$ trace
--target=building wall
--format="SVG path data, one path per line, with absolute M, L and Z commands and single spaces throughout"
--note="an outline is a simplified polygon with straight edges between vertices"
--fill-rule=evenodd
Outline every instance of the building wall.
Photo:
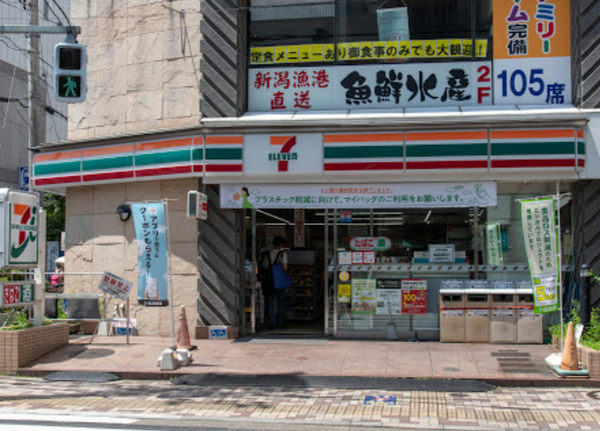
M 574 0 L 574 28 L 572 44 L 574 48 L 573 53 L 573 62 L 575 69 L 576 85 L 578 97 L 578 106 L 587 109 L 600 109 L 600 22 L 597 18 L 600 14 L 600 2 L 593 0 Z M 583 263 L 587 263 L 596 273 L 600 273 L 600 180 L 584 180 L 577 183 L 576 191 L 574 196 L 576 228 L 574 233 L 575 245 L 576 267 L 579 268 Z M 600 117 L 594 116 L 590 122 L 586 133 L 587 139 L 587 148 L 595 150 L 593 154 L 588 154 L 588 163 L 592 166 L 598 166 L 600 159 L 597 150 L 600 146 Z M 592 303 L 600 304 L 600 287 L 597 283 L 592 290 Z M 576 279 L 579 280 L 579 271 L 576 271 Z M 594 159 L 590 160 L 591 155 Z
M 85 102 L 69 106 L 69 124 L 68 137 L 73 140 L 116 135 L 160 129 L 195 125 L 199 123 L 200 76 L 199 61 L 200 39 L 200 0 L 182 0 L 165 2 L 157 0 L 122 0 L 106 1 L 83 0 L 74 2 L 71 8 L 71 22 L 82 27 L 82 33 L 78 40 L 88 48 L 87 76 L 88 92 Z
M 123 223 L 115 211 L 117 207 L 126 202 L 154 201 L 168 197 L 169 209 L 171 264 L 173 277 L 174 303 L 176 307 L 185 305 L 189 328 L 192 333 L 198 319 L 197 306 L 197 284 L 199 275 L 197 264 L 197 221 L 186 218 L 186 192 L 198 189 L 198 179 L 189 179 L 154 181 L 72 188 L 67 189 L 66 228 L 66 259 L 65 272 L 101 272 L 108 271 L 133 282 L 137 287 L 137 254 L 135 234 L 132 218 Z M 139 335 L 171 336 L 171 320 L 170 307 L 143 307 L 137 305 L 136 291 L 131 293 L 131 317 L 136 318 Z M 98 293 L 99 275 L 65 275 L 65 293 Z

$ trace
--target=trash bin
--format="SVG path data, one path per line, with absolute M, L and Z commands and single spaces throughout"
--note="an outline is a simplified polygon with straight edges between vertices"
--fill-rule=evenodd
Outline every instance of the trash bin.
M 475 342 L 486 343 L 490 341 L 490 317 L 491 295 L 488 289 L 476 289 L 466 292 L 465 306 L 466 310 L 465 331 L 466 342 Z
M 516 297 L 514 289 L 498 289 L 491 292 L 491 309 L 490 342 L 495 343 L 517 343 L 516 327 L 515 300 Z
M 441 289 L 439 302 L 440 306 L 440 342 L 465 342 L 465 289 Z
M 524 290 L 518 289 L 516 296 L 516 304 L 518 308 L 516 309 L 517 319 L 517 342 L 523 344 L 527 343 L 534 344 L 541 344 L 543 341 L 543 337 L 542 314 L 535 314 L 533 310 L 533 293 L 531 289 Z

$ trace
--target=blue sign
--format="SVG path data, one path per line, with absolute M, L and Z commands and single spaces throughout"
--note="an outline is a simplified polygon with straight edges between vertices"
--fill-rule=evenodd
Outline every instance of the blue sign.
M 388 406 L 395 406 L 397 403 L 397 397 L 389 395 L 366 395 L 362 405 L 375 405 L 382 404 Z
M 29 190 L 29 168 L 26 166 L 21 166 L 23 167 L 19 167 L 19 186 L 20 190 L 27 191 Z
M 137 243 L 138 265 L 138 287 L 137 291 L 138 303 L 147 306 L 168 306 L 168 270 L 166 237 L 167 229 L 165 222 L 164 203 L 145 203 L 143 204 L 131 204 Z
M 210 327 L 209 330 L 209 338 L 212 339 L 226 339 L 227 337 L 227 331 L 226 327 Z

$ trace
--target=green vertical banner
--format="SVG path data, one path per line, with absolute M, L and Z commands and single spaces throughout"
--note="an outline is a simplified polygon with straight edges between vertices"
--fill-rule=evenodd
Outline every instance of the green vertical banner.
M 525 200 L 521 202 L 521 217 L 525 246 L 534 294 L 534 312 L 539 313 L 545 313 L 559 310 L 560 253 L 558 244 L 556 203 L 554 198 Z
M 503 259 L 501 243 L 500 230 L 500 225 L 497 223 L 487 223 L 486 226 L 486 255 L 487 259 L 486 261 L 488 265 L 503 265 Z

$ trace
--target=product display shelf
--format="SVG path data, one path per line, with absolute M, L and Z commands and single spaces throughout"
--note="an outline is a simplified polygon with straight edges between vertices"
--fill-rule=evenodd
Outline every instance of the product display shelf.
M 293 283 L 287 292 L 287 305 L 286 318 L 292 320 L 298 320 L 307 321 L 314 320 L 320 315 L 320 310 L 317 278 L 315 270 L 315 256 L 313 251 L 290 251 L 288 259 L 288 273 Z

